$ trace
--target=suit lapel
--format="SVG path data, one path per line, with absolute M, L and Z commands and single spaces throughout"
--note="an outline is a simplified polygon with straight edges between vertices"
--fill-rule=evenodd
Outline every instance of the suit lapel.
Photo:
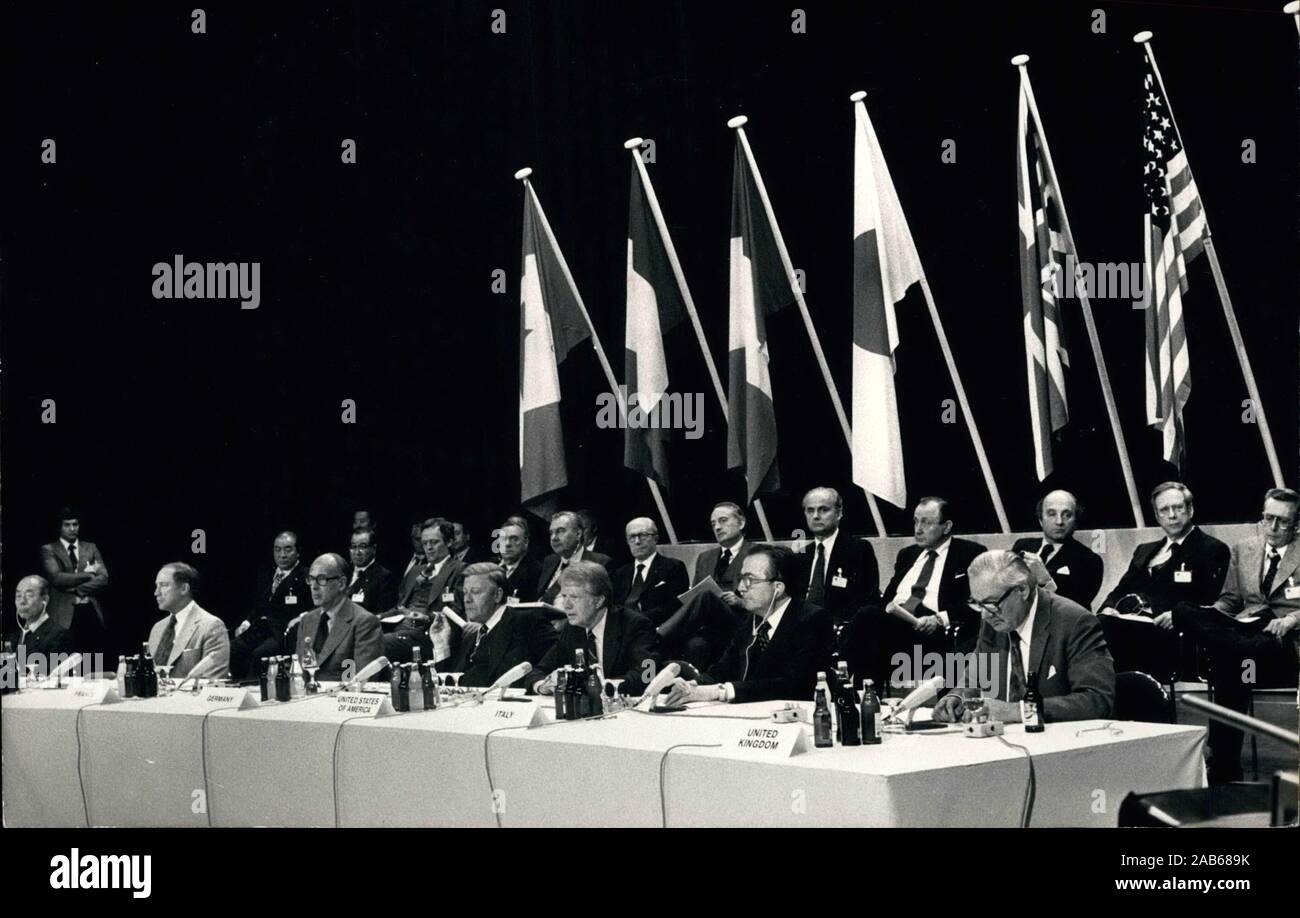
M 1280 561 L 1277 573 L 1274 579 L 1272 592 L 1275 593 L 1284 588 L 1289 578 L 1295 574 L 1300 567 L 1300 545 L 1293 541 Z
M 622 632 L 622 617 L 611 608 L 606 614 L 605 627 L 602 641 L 600 663 L 607 676 L 611 673 L 622 669 L 621 664 L 616 659 L 621 642 Z
M 1040 590 L 1038 607 L 1036 612 L 1030 647 L 1029 661 L 1030 665 L 1025 674 L 1027 680 L 1030 671 L 1040 672 L 1040 683 L 1046 679 L 1046 674 L 1042 672 L 1041 666 L 1044 655 L 1047 636 L 1053 612 L 1051 595 Z
M 180 656 L 198 627 L 200 615 L 198 607 L 190 616 L 184 628 L 179 631 L 175 636 L 167 664 L 173 664 Z
M 318 656 L 318 662 L 323 663 L 326 658 L 330 657 L 342 642 L 345 636 L 345 632 L 350 630 L 353 617 L 350 601 L 345 601 L 335 617 L 324 645 L 321 652 Z M 308 635 L 308 641 L 314 640 L 315 634 Z M 321 616 L 326 614 L 324 610 L 320 610 Z M 319 626 L 319 618 L 316 623 L 317 629 Z

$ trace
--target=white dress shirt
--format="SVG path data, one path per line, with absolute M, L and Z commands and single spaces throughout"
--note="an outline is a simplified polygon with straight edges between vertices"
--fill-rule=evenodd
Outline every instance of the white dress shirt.
M 823 545 L 824 584 L 828 584 L 832 575 L 828 565 L 839 531 L 838 527 L 834 532 L 822 539 L 816 539 L 809 549 L 813 554 L 809 577 L 807 585 L 811 585 L 816 566 L 816 548 L 817 544 Z
M 933 549 L 936 553 L 934 567 L 921 602 L 928 608 L 936 611 L 940 620 L 946 628 L 949 624 L 948 610 L 939 610 L 939 588 L 949 548 L 951 544 L 951 537 L 949 537 Z M 928 551 L 923 549 L 910 569 L 901 580 L 892 601 L 900 606 L 911 596 L 913 587 L 917 582 L 928 557 Z

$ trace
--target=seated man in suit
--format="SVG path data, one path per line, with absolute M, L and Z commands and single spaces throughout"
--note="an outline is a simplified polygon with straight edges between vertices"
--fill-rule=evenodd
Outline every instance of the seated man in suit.
M 417 521 L 410 526 L 410 539 L 412 547 L 412 555 L 405 565 L 398 581 L 397 593 L 399 603 L 401 597 L 409 593 L 415 580 L 420 574 L 426 563 L 422 541 L 423 521 Z M 388 610 L 376 610 L 376 614 L 382 614 Z
M 1193 492 L 1180 482 L 1171 481 L 1158 484 L 1150 496 L 1156 518 L 1166 535 L 1161 539 L 1136 546 L 1130 565 L 1119 582 L 1102 603 L 1100 619 L 1109 646 L 1119 671 L 1140 670 L 1162 681 L 1171 680 L 1180 669 L 1190 675 L 1195 662 L 1179 660 L 1179 643 L 1172 610 L 1180 601 L 1206 606 L 1218 599 L 1229 564 L 1230 551 L 1227 545 L 1194 526 Z M 1115 618 L 1115 612 L 1138 613 L 1154 617 L 1153 624 Z
M 553 694 L 555 684 L 555 671 L 563 665 L 575 665 L 575 650 L 584 649 L 588 663 L 598 664 L 607 678 L 623 678 L 621 688 L 624 694 L 638 695 L 652 678 L 660 662 L 658 637 L 651 622 L 640 614 L 612 605 L 612 584 L 605 566 L 588 560 L 571 562 L 561 577 L 561 590 L 556 603 L 565 612 L 566 620 L 555 643 L 526 681 L 533 691 L 540 694 Z
M 352 532 L 349 549 L 352 566 L 351 582 L 349 586 L 350 597 L 353 602 L 370 610 L 382 612 L 396 605 L 397 593 L 396 579 L 391 572 L 377 561 L 378 540 L 375 530 L 363 529 Z
M 869 542 L 841 533 L 840 526 L 843 513 L 842 498 L 834 488 L 820 487 L 807 491 L 802 502 L 806 521 L 813 540 L 799 545 L 795 559 L 799 575 L 797 583 L 791 584 L 792 594 L 829 611 L 834 624 L 842 626 L 853 620 L 865 605 L 879 606 L 879 571 L 874 551 Z
M 712 508 L 710 524 L 718 545 L 704 551 L 697 557 L 692 585 L 698 585 L 711 576 L 722 594 L 700 593 L 679 606 L 670 616 L 658 623 L 657 630 L 662 638 L 665 657 L 684 661 L 702 669 L 716 660 L 733 636 L 738 615 L 744 615 L 743 603 L 735 588 L 744 560 L 753 544 L 745 539 L 746 516 L 740 506 L 732 502 L 720 502 Z
M 162 567 L 157 574 L 155 584 L 155 598 L 159 609 L 169 614 L 152 626 L 148 641 L 149 652 L 157 665 L 170 665 L 170 677 L 179 681 L 189 677 L 215 679 L 227 677 L 229 671 L 230 641 L 225 625 L 220 618 L 209 613 L 194 601 L 193 594 L 198 582 L 198 571 L 185 562 L 173 562 Z
M 552 515 L 550 522 L 550 542 L 553 552 L 543 560 L 537 591 L 541 600 L 548 603 L 553 603 L 561 588 L 560 583 L 561 574 L 572 564 L 582 560 L 591 561 L 607 568 L 612 560 L 609 556 L 590 550 L 584 545 L 585 531 L 577 514 L 571 511 L 560 511 Z
M 633 562 L 616 569 L 613 575 L 613 599 L 615 604 L 644 615 L 657 625 L 661 624 L 679 607 L 678 596 L 690 587 L 684 562 L 657 553 L 658 528 L 652 519 L 642 517 L 631 520 L 626 526 L 625 534 Z
M 1277 487 L 1266 492 L 1260 533 L 1232 546 L 1227 576 L 1221 594 L 1210 607 L 1182 601 L 1173 607 L 1175 628 L 1195 637 L 1210 657 L 1210 681 L 1218 704 L 1243 713 L 1247 712 L 1253 687 L 1296 685 L 1297 668 L 1296 643 L 1300 621 L 1300 551 L 1295 542 L 1300 506 L 1300 491 Z M 1242 780 L 1240 759 L 1243 736 L 1241 730 L 1210 720 L 1208 777 L 1213 784 Z
M 1007 723 L 1021 722 L 1019 702 L 1023 699 L 1030 674 L 1036 674 L 1043 701 L 1042 719 L 1046 723 L 1110 717 L 1114 706 L 1115 670 L 1096 616 L 1075 602 L 1040 588 L 1028 564 L 1014 552 L 994 549 L 979 555 L 969 566 L 970 603 L 983 618 L 976 648 L 976 673 L 991 675 L 992 685 L 982 685 L 991 718 Z M 934 709 L 934 719 L 943 722 L 960 721 L 964 707 L 959 693 L 950 693 L 939 700 Z
M 312 606 L 311 593 L 306 580 L 306 566 L 300 562 L 297 533 L 287 530 L 279 533 L 273 541 L 273 566 L 260 574 L 250 615 L 235 628 L 231 643 L 230 662 L 231 674 L 238 679 L 248 678 L 256 672 L 256 663 L 263 657 L 281 654 L 289 626 Z
M 975 645 L 979 628 L 979 616 L 968 605 L 970 593 L 966 571 L 971 561 L 985 550 L 981 544 L 952 536 L 954 523 L 949 502 L 941 497 L 922 497 L 914 511 L 914 543 L 897 554 L 894 573 L 882 596 L 883 607 L 867 609 L 850 627 L 842 639 L 845 657 L 856 680 L 869 675 L 886 692 L 892 657 L 899 652 L 911 659 L 915 644 L 925 653 L 969 652 Z M 915 622 L 910 624 L 899 612 L 906 612 Z
M 15 596 L 15 608 L 20 631 L 6 638 L 20 658 L 31 658 L 38 655 L 47 664 L 45 672 L 50 672 L 49 661 L 60 654 L 71 654 L 74 650 L 67 630 L 58 626 L 48 614 L 49 594 L 49 585 L 43 577 L 32 575 L 21 579 L 17 586 Z M 23 670 L 27 664 L 20 659 L 19 669 Z
M 493 560 L 486 554 L 473 545 L 471 536 L 465 524 L 453 520 L 453 537 L 450 547 L 451 556 L 467 566 L 484 561 Z
M 529 536 L 526 524 L 509 520 L 496 530 L 494 546 L 500 558 L 500 566 L 505 575 L 505 601 L 510 604 L 538 601 L 537 583 L 541 573 L 541 563 L 528 556 Z
M 78 510 L 64 507 L 60 513 L 60 539 L 40 547 L 42 566 L 51 591 L 47 612 L 52 620 L 60 627 L 68 630 L 75 645 L 82 652 L 102 650 L 107 642 L 106 620 L 100 597 L 109 585 L 109 575 L 102 556 L 94 543 L 79 539 L 80 517 Z
M 694 681 L 680 677 L 673 682 L 666 704 L 673 705 L 696 701 L 745 702 L 775 700 L 806 700 L 813 695 L 818 671 L 828 669 L 834 637 L 829 613 L 808 602 L 789 595 L 789 582 L 803 576 L 790 551 L 780 546 L 755 545 L 743 562 L 738 588 L 746 612 L 724 653 Z
M 383 636 L 384 655 L 396 664 L 413 660 L 412 647 L 420 646 L 422 659 L 440 667 L 456 652 L 461 630 L 453 625 L 441 611 L 449 606 L 458 611 L 461 607 L 460 590 L 464 565 L 450 556 L 450 546 L 454 533 L 451 522 L 442 518 L 433 518 L 426 521 L 422 533 L 422 543 L 426 560 L 425 565 L 408 590 L 400 599 L 397 611 L 405 616 L 395 629 Z
M 534 610 L 514 608 L 505 601 L 506 574 L 495 562 L 482 562 L 465 568 L 463 591 L 467 621 L 479 627 L 465 635 L 458 650 L 445 667 L 447 672 L 462 673 L 459 684 L 463 686 L 486 687 L 524 660 L 537 666 L 557 640 L 556 632 L 543 617 Z M 523 677 L 515 685 L 523 688 L 528 677 Z
M 375 616 L 348 599 L 349 564 L 337 553 L 326 553 L 312 561 L 308 577 L 314 608 L 303 616 L 294 631 L 290 645 L 299 658 L 309 646 L 314 652 L 319 668 L 315 675 L 317 680 L 336 682 L 350 681 L 355 674 L 383 654 L 383 637 L 381 625 Z
M 1073 494 L 1064 490 L 1053 490 L 1038 501 L 1034 512 L 1040 524 L 1043 536 L 1018 539 L 1013 546 L 1014 551 L 1034 554 L 1041 560 L 1056 585 L 1055 592 L 1090 610 L 1102 581 L 1104 564 L 1101 556 L 1079 543 L 1074 537 L 1079 515 L 1078 501 Z

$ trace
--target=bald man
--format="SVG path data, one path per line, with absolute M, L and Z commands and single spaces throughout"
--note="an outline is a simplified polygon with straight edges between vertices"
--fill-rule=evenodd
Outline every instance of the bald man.
M 1079 519 L 1079 506 L 1074 494 L 1064 490 L 1053 490 L 1038 501 L 1035 510 L 1042 532 L 1041 537 L 1030 537 L 1017 540 L 1013 546 L 1013 551 L 1039 556 L 1055 583 L 1057 595 L 1064 596 L 1087 609 L 1091 608 L 1103 578 L 1103 558 L 1073 538 Z
M 347 589 L 351 573 L 349 564 L 337 553 L 328 553 L 318 557 L 312 562 L 307 577 L 315 607 L 303 616 L 290 642 L 299 657 L 309 645 L 314 651 L 319 667 L 316 677 L 322 681 L 346 681 L 372 661 L 383 655 L 383 641 L 382 626 L 375 616 L 349 599 Z
M 689 589 L 689 576 L 684 562 L 658 554 L 658 528 L 652 519 L 642 517 L 631 520 L 625 528 L 625 536 L 633 561 L 617 569 L 613 576 L 614 603 L 646 616 L 658 627 L 680 606 L 677 597 Z
M 73 651 L 68 631 L 57 624 L 49 614 L 48 608 L 50 597 L 49 584 L 43 577 L 32 575 L 21 579 L 16 588 L 14 605 L 20 630 L 7 638 L 16 653 L 24 654 L 29 657 L 34 654 L 52 656 Z
M 802 503 L 810 539 L 797 546 L 794 561 L 795 583 L 790 584 L 790 594 L 827 610 L 836 624 L 844 624 L 852 621 L 863 607 L 880 603 L 878 564 L 871 543 L 845 534 L 840 529 L 843 513 L 842 497 L 833 487 L 817 487 L 805 493 Z

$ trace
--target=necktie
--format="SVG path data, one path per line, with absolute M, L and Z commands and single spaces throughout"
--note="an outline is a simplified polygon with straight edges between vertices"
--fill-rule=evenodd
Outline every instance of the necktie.
M 930 548 L 926 553 L 926 559 L 912 588 L 910 595 L 901 605 L 909 612 L 913 612 L 923 603 L 929 582 L 932 577 L 938 552 Z
M 1045 565 L 1056 552 L 1056 546 L 1044 539 L 1041 547 L 1039 553 L 1040 558 Z
M 732 553 L 730 549 L 724 548 L 721 553 L 713 571 L 713 577 L 715 581 L 720 582 L 723 578 L 730 565 L 732 557 Z
M 1010 669 L 1010 684 L 1007 701 L 1014 703 L 1023 699 L 1027 685 L 1020 648 L 1021 637 L 1017 632 L 1013 631 L 1009 633 L 1010 645 L 1009 651 Z
M 165 666 L 169 661 L 175 638 L 176 618 L 175 614 L 171 614 L 154 654 L 155 659 Z
M 1182 552 L 1182 543 L 1175 542 L 1170 544 L 1169 549 L 1169 558 L 1159 567 L 1163 569 L 1173 570 L 1180 559 Z
M 327 614 L 322 610 L 320 614 L 320 618 L 316 634 L 312 644 L 313 652 L 319 657 L 323 650 L 329 634 L 329 622 Z
M 824 543 L 818 541 L 816 548 L 816 558 L 808 588 L 806 598 L 808 602 L 817 605 L 822 605 L 824 600 L 825 558 L 825 552 Z
M 1281 555 L 1274 549 L 1270 549 L 1267 569 L 1261 581 L 1261 590 L 1262 594 L 1266 599 L 1272 591 L 1273 583 L 1276 576 L 1280 562 Z
M 585 651 L 588 657 L 589 664 L 598 664 L 600 661 L 594 632 L 588 630 L 585 645 Z
M 76 551 L 76 542 L 68 546 L 68 553 L 74 573 L 78 565 L 78 559 Z
M 277 568 L 273 578 L 271 593 L 274 594 L 282 583 L 287 575 L 287 572 L 280 568 Z
M 771 626 L 769 621 L 765 620 L 758 626 L 753 645 L 751 656 L 755 663 L 763 656 L 770 642 Z
M 629 595 L 629 599 L 634 601 L 637 600 L 643 591 L 645 586 L 644 572 L 645 566 L 644 562 L 639 562 L 636 566 L 636 570 Z
M 483 642 L 484 637 L 487 633 L 487 628 L 480 628 L 477 633 L 474 645 L 468 657 L 468 662 L 473 663 L 478 652 Z

